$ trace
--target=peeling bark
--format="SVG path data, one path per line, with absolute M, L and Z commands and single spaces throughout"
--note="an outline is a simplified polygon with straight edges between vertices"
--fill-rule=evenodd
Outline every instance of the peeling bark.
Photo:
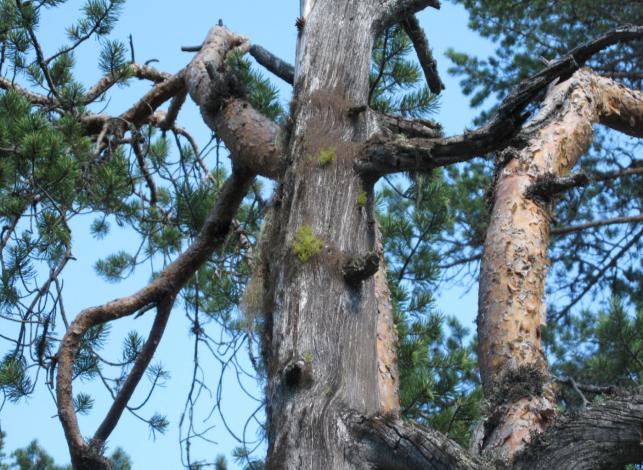
M 478 324 L 480 370 L 486 397 L 495 400 L 491 406 L 494 411 L 485 424 L 484 432 L 478 433 L 477 450 L 509 461 L 529 443 L 534 433 L 542 433 L 552 422 L 555 412 L 555 399 L 541 342 L 541 328 L 546 318 L 544 296 L 545 279 L 549 263 L 547 252 L 550 233 L 550 220 L 547 205 L 528 197 L 527 189 L 546 176 L 561 177 L 567 175 L 591 143 L 593 137 L 592 124 L 600 122 L 632 135 L 640 135 L 643 131 L 643 95 L 585 70 L 579 70 L 570 79 L 554 87 L 546 98 L 540 112 L 516 140 L 527 143 L 521 147 L 511 147 L 504 149 L 495 187 L 494 202 L 481 265 Z

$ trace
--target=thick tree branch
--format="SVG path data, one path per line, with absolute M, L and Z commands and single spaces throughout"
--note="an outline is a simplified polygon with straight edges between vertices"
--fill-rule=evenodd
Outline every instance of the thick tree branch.
M 599 122 L 612 124 L 633 134 L 640 132 L 635 125 L 643 115 L 643 95 L 584 69 L 578 71 L 569 79 L 550 89 L 539 112 L 498 159 L 493 196 L 493 207 L 487 231 L 480 273 L 478 328 L 478 355 L 483 388 L 487 397 L 497 396 L 499 391 L 513 383 L 524 383 L 531 392 L 520 395 L 485 421 L 484 433 L 478 433 L 475 448 L 509 463 L 536 435 L 546 431 L 556 414 L 555 401 L 542 344 L 541 329 L 545 321 L 544 290 L 548 264 L 547 253 L 549 243 L 551 218 L 545 205 L 526 197 L 525 192 L 536 181 L 548 175 L 559 177 L 567 175 L 592 143 L 593 125 Z
M 215 26 L 210 31 L 201 49 L 188 66 L 186 74 L 187 87 L 190 95 L 197 104 L 206 123 L 224 142 L 230 151 L 234 165 L 257 174 L 275 179 L 279 177 L 281 148 L 278 141 L 279 127 L 271 120 L 256 110 L 245 100 L 238 98 L 227 67 L 227 57 L 234 52 L 245 52 L 249 47 L 247 40 L 221 26 Z
M 382 2 L 382 4 L 379 16 L 376 22 L 376 28 L 380 31 L 393 24 L 402 22 L 403 20 L 427 7 L 432 7 L 436 9 L 440 8 L 440 0 L 386 0 Z
M 96 454 L 96 449 L 85 442 L 79 427 L 74 406 L 72 389 L 73 367 L 77 352 L 87 331 L 94 326 L 121 318 L 133 314 L 140 309 L 151 304 L 159 305 L 162 313 L 164 303 L 175 296 L 198 268 L 224 240 L 229 230 L 231 222 L 253 179 L 247 174 L 233 173 L 223 186 L 215 205 L 196 239 L 188 249 L 169 265 L 148 285 L 134 294 L 108 303 L 101 306 L 89 308 L 80 313 L 71 324 L 61 342 L 57 357 L 58 365 L 56 393 L 58 412 L 70 450 L 75 469 L 84 469 L 105 468 L 99 466 L 101 459 Z M 99 436 L 106 437 L 109 424 L 106 424 Z
M 552 235 L 562 235 L 582 231 L 587 229 L 610 225 L 636 223 L 643 222 L 643 215 L 637 215 L 635 216 L 630 216 L 618 217 L 607 219 L 598 220 L 586 223 L 564 227 L 554 228 L 550 231 Z
M 643 413 L 643 395 L 639 389 L 636 393 L 609 400 L 602 403 L 594 403 L 589 408 L 569 417 L 559 418 L 558 422 L 539 438 L 518 457 L 513 468 L 536 470 L 596 468 L 621 468 L 628 464 L 640 463 L 643 459 L 642 433 Z
M 356 162 L 356 169 L 362 173 L 381 175 L 395 172 L 417 170 L 426 170 L 466 160 L 506 147 L 510 140 L 517 135 L 528 116 L 524 112 L 527 105 L 539 95 L 554 79 L 566 79 L 594 54 L 614 44 L 637 39 L 643 37 L 643 26 L 628 26 L 613 31 L 591 42 L 572 50 L 567 56 L 551 63 L 547 68 L 519 84 L 501 104 L 489 122 L 479 129 L 457 136 L 439 139 L 374 137 L 364 148 L 363 158 Z M 615 113 L 606 113 L 601 119 L 601 123 L 631 135 L 639 135 L 643 130 L 640 117 L 636 112 L 628 115 L 627 119 Z M 632 92 L 632 99 L 626 99 L 623 108 L 641 107 L 640 93 Z M 608 106 L 616 103 L 603 103 Z
M 423 427 L 411 421 L 405 421 L 389 417 L 366 417 L 354 412 L 344 413 L 343 419 L 354 439 L 351 443 L 353 458 L 364 465 L 363 469 L 400 470 L 431 469 L 440 470 L 469 469 L 484 469 L 493 468 L 492 464 L 471 456 L 466 450 L 437 431 Z
M 437 63 L 433 56 L 432 52 L 429 45 L 428 40 L 416 16 L 412 15 L 402 21 L 402 26 L 414 45 L 420 64 L 422 68 L 430 91 L 434 94 L 439 94 L 445 87 L 439 75 L 437 68 Z

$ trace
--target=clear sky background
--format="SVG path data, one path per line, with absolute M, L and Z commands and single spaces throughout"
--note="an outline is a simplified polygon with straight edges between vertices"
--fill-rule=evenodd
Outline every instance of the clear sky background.
M 208 30 L 220 19 L 231 29 L 248 37 L 289 62 L 294 63 L 296 34 L 294 23 L 299 13 L 299 0 L 238 0 L 234 2 L 219 0 L 129 0 L 112 37 L 127 42 L 129 34 L 133 35 L 137 63 L 156 58 L 155 66 L 164 71 L 176 72 L 187 64 L 192 55 L 180 51 L 181 45 L 196 45 L 202 42 Z M 178 423 L 191 379 L 193 340 L 189 333 L 190 326 L 180 305 L 174 310 L 156 357 L 172 374 L 165 388 L 158 389 L 142 413 L 148 417 L 156 411 L 166 414 L 170 422 L 167 434 L 151 439 L 146 425 L 125 413 L 108 443 L 110 450 L 120 446 L 131 456 L 134 469 L 181 469 Z M 68 316 L 83 309 L 133 292 L 148 282 L 149 272 L 142 268 L 126 281 L 110 285 L 96 275 L 93 266 L 97 259 L 133 245 L 132 236 L 114 229 L 106 239 L 97 242 L 90 236 L 88 226 L 92 219 L 77 219 L 72 225 L 75 260 L 64 271 L 65 299 Z M 457 82 L 447 74 L 448 61 L 443 52 L 449 47 L 483 56 L 491 53 L 492 45 L 467 28 L 467 15 L 464 9 L 445 2 L 441 10 L 427 9 L 418 16 L 429 37 L 446 89 L 442 94 L 440 112 L 434 117 L 444 125 L 447 134 L 460 133 L 478 112 L 470 110 Z M 69 462 L 68 450 L 50 393 L 42 382 L 34 395 L 16 405 L 6 404 L 0 413 L 0 426 L 7 434 L 6 451 L 24 447 L 35 437 L 60 465 Z M 82 0 L 69 0 L 65 5 L 44 14 L 38 34 L 47 56 L 66 42 L 65 29 L 75 19 Z M 476 311 L 476 286 L 469 291 L 456 286 L 437 294 L 439 310 L 458 318 L 472 329 Z M 244 398 L 233 377 L 227 375 L 222 397 L 226 420 L 236 434 L 241 434 L 246 418 L 257 406 L 252 400 Z M 202 426 L 217 425 L 210 435 L 217 444 L 197 443 L 192 450 L 196 457 L 211 461 L 218 454 L 229 456 L 237 443 L 225 429 L 220 419 L 213 419 Z M 84 435 L 91 436 L 111 401 L 98 384 L 75 384 L 75 392 L 86 389 L 97 399 L 94 411 L 87 417 L 79 418 Z M 97 67 L 97 43 L 92 41 L 77 52 L 77 77 L 88 87 L 101 77 Z M 107 349 L 107 354 L 119 355 L 118 347 L 127 331 L 134 329 L 146 337 L 153 315 L 148 314 L 138 320 L 126 319 L 113 324 L 111 336 L 114 346 Z M 107 106 L 107 111 L 113 114 L 121 113 L 149 88 L 149 84 L 132 82 L 131 86 L 116 90 Z M 191 131 L 203 146 L 210 135 L 193 104 L 186 103 L 177 122 Z M 205 361 L 206 379 L 214 394 L 220 369 L 215 361 Z M 289 101 L 290 87 L 275 77 L 273 82 L 281 88 L 283 104 Z M 145 388 L 134 395 L 133 404 L 137 404 L 146 392 Z M 209 410 L 206 405 L 199 409 L 205 418 Z

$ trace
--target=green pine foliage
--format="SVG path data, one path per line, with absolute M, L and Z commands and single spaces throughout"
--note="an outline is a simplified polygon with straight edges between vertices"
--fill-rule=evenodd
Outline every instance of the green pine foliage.
M 7 455 L 3 452 L 4 446 L 4 440 L 6 436 L 4 432 L 0 431 L 0 470 L 72 470 L 71 465 L 63 466 L 56 465 L 53 458 L 49 455 L 45 449 L 41 447 L 37 440 L 33 440 L 28 446 L 18 449 L 11 453 L 11 460 L 7 460 Z M 114 470 L 131 470 L 132 468 L 130 457 L 120 448 L 116 448 L 109 458 Z
M 548 354 L 552 361 L 552 372 L 560 378 L 573 378 L 577 383 L 603 386 L 638 387 L 643 385 L 643 308 L 628 309 L 621 299 L 614 297 L 605 308 L 596 312 L 586 311 L 555 331 L 547 330 L 545 337 Z M 573 407 L 579 406 L 581 400 L 574 390 L 564 386 L 560 391 L 563 404 Z
M 396 25 L 388 29 L 378 37 L 373 51 L 370 81 L 369 104 L 375 110 L 389 114 L 396 114 L 407 117 L 420 117 L 436 111 L 438 106 L 438 97 L 430 93 L 426 85 L 422 84 L 424 79 L 422 72 L 416 62 L 411 59 L 413 48 L 411 41 L 400 26 Z

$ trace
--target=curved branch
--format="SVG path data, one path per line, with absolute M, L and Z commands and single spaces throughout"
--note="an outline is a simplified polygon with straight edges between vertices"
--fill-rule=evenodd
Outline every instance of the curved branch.
M 248 41 L 243 37 L 235 34 L 222 26 L 216 26 L 210 30 L 202 47 L 186 69 L 186 83 L 189 94 L 199 107 L 205 122 L 224 142 L 230 151 L 235 166 L 260 175 L 275 179 L 280 175 L 279 162 L 281 148 L 278 141 L 279 131 L 277 124 L 253 108 L 247 101 L 240 99 L 239 94 L 231 80 L 227 65 L 227 58 L 233 53 L 244 52 L 250 47 Z
M 115 74 L 106 75 L 99 80 L 96 84 L 89 89 L 85 96 L 85 104 L 91 103 L 107 91 L 121 79 L 128 76 L 128 73 L 137 78 L 143 80 L 149 80 L 155 83 L 161 83 L 172 77 L 172 74 L 160 71 L 147 65 L 133 63 L 127 65 L 127 70 L 120 74 Z
M 97 448 L 101 448 L 117 424 L 122 414 L 155 353 L 165 330 L 175 299 L 174 295 L 167 296 L 157 304 L 157 313 L 149 335 L 147 341 L 138 355 L 132 368 L 127 378 L 114 400 L 108 412 L 95 433 L 89 447 Z
M 342 418 L 354 438 L 351 442 L 353 459 L 367 465 L 361 468 L 385 470 L 402 470 L 429 469 L 440 470 L 469 469 L 483 469 L 494 468 L 493 464 L 472 456 L 456 443 L 437 431 L 423 427 L 414 422 L 379 416 L 368 417 L 349 410 Z
M 639 390 L 631 396 L 619 397 L 602 403 L 594 404 L 572 417 L 561 419 L 521 454 L 517 458 L 513 469 L 537 469 L 550 470 L 556 468 L 562 469 L 583 468 L 621 468 L 628 464 L 640 463 L 643 458 L 643 446 L 641 445 L 643 416 L 643 394 Z
M 58 365 L 56 393 L 59 418 L 63 427 L 75 468 L 80 469 L 103 468 L 95 466 L 101 463 L 95 447 L 88 445 L 85 441 L 79 427 L 73 401 L 72 381 L 75 358 L 84 336 L 89 329 L 97 325 L 127 316 L 150 304 L 162 305 L 174 296 L 184 285 L 198 268 L 224 240 L 229 230 L 232 219 L 248 189 L 253 178 L 247 174 L 234 173 L 223 185 L 215 205 L 196 239 L 185 252 L 169 265 L 149 284 L 134 294 L 102 305 L 84 310 L 74 319 L 61 342 L 57 357 Z

